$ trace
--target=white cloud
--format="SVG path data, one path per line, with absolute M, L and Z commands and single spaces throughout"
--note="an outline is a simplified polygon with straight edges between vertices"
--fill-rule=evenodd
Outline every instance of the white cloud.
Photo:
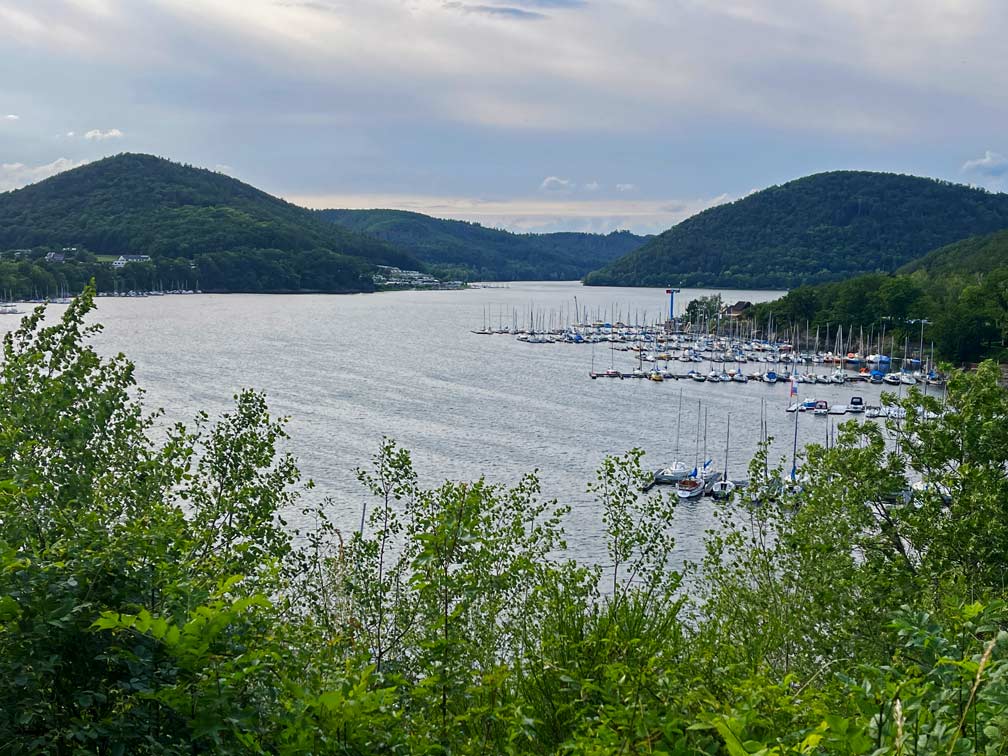
M 20 120 L 20 116 L 13 114 L 9 114 L 4 116 L 4 120 L 11 121 L 15 121 Z
M 313 208 L 347 208 L 352 209 L 393 208 L 422 213 L 438 217 L 479 222 L 487 226 L 504 228 L 518 232 L 545 232 L 561 230 L 575 230 L 605 233 L 626 228 L 639 233 L 659 233 L 690 216 L 710 207 L 731 201 L 735 198 L 724 194 L 715 197 L 690 199 L 631 200 L 574 199 L 566 197 L 523 199 L 487 199 L 417 195 L 360 194 L 286 196 L 287 201 Z
M 968 160 L 963 164 L 961 169 L 962 173 L 968 176 L 973 183 L 996 192 L 1008 191 L 1008 156 L 987 149 L 982 157 Z
M 7 191 L 19 188 L 29 184 L 37 182 L 67 170 L 86 164 L 89 160 L 80 160 L 76 161 L 62 157 L 50 163 L 36 166 L 30 166 L 23 163 L 6 163 L 0 164 L 0 191 Z
M 593 192 L 597 191 L 601 188 L 600 184 L 596 181 L 592 181 L 584 185 L 584 189 L 589 192 Z
M 101 141 L 121 138 L 125 135 L 121 130 L 115 128 L 105 131 L 95 129 L 89 130 L 84 135 L 85 140 Z
M 75 137 L 75 133 L 74 131 L 70 131 L 66 133 L 67 138 L 68 137 L 71 138 Z
M 445 12 L 446 0 L 370 0 L 366 3 L 307 0 L 212 0 L 157 0 L 160 24 L 183 30 L 177 35 L 152 35 L 124 2 L 74 49 L 86 43 L 97 57 L 122 57 L 201 74 L 221 67 L 208 45 L 196 45 L 183 56 L 173 43 L 202 42 L 202 34 L 214 34 L 215 50 L 237 52 L 236 58 L 289 77 L 294 90 L 307 84 L 302 72 L 310 65 L 314 80 L 334 86 L 361 84 L 364 91 L 384 90 L 409 113 L 418 94 L 436 114 L 461 122 L 538 129 L 640 131 L 681 123 L 683 115 L 734 116 L 795 130 L 894 135 L 928 130 L 934 119 L 922 118 L 950 95 L 1004 113 L 988 93 L 1004 89 L 1006 54 L 1001 31 L 1007 18 L 1002 0 L 935 0 L 922 8 L 919 0 L 696 0 L 612 0 L 605 2 L 447 1 L 450 8 L 486 7 L 545 15 L 534 23 L 502 23 L 479 20 L 479 14 Z M 67 36 L 80 29 L 95 29 L 96 11 L 77 1 L 74 12 L 23 11 L 10 23 L 35 39 L 52 28 Z
M 574 190 L 578 186 L 573 181 L 555 176 L 548 176 L 540 184 L 540 190 L 546 192 L 569 192 Z
M 615 188 L 617 192 L 623 193 L 627 193 L 631 192 L 636 191 L 636 185 L 629 183 L 618 183 Z
M 986 150 L 983 157 L 966 161 L 962 167 L 962 171 L 966 173 L 978 173 L 991 176 L 999 176 L 1008 174 L 1008 157 L 996 152 Z

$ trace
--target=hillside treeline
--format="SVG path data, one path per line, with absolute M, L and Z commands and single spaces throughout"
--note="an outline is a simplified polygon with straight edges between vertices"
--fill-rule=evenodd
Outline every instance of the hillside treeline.
M 1008 231 L 974 238 L 945 247 L 893 274 L 870 274 L 835 283 L 798 287 L 779 300 L 759 305 L 750 314 L 760 322 L 767 322 L 771 313 L 781 327 L 789 325 L 804 335 L 807 327 L 825 333 L 825 326 L 854 328 L 855 334 L 873 332 L 877 338 L 885 324 L 888 335 L 884 344 L 869 344 L 870 351 L 880 349 L 887 355 L 895 342 L 895 351 L 902 356 L 906 342 L 914 352 L 919 351 L 921 336 L 920 321 L 925 319 L 923 335 L 926 353 L 933 341 L 937 357 L 956 363 L 975 362 L 985 358 L 1004 360 L 1008 330 Z
M 731 203 L 710 208 L 679 223 L 632 252 L 584 278 L 587 284 L 634 286 L 708 286 L 742 288 L 786 288 L 844 279 L 867 273 L 890 272 L 942 246 L 970 237 L 1008 228 L 1008 195 L 931 179 L 894 174 L 853 171 L 839 171 L 813 175 L 759 191 Z

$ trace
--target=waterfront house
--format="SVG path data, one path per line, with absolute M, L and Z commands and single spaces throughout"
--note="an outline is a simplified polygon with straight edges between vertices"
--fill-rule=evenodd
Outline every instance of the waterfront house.
M 127 263 L 144 262 L 148 262 L 152 259 L 147 255 L 120 255 L 118 259 L 112 262 L 112 266 L 115 268 L 123 268 Z

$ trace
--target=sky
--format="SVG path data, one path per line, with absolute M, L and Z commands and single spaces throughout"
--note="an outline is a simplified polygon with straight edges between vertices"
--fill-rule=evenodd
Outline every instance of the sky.
M 11 190 L 111 153 L 146 152 L 224 172 L 300 204 L 316 207 L 396 207 L 521 231 L 566 230 L 659 232 L 697 211 L 810 173 L 840 169 L 879 170 L 927 176 L 1008 191 L 1008 3 L 1003 0 L 0 0 L 0 191 Z

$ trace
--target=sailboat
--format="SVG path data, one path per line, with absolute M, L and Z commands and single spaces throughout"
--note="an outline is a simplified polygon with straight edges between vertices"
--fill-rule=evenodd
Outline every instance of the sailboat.
M 728 479 L 728 457 L 730 445 L 730 414 L 727 418 L 725 455 L 725 462 L 724 471 L 720 480 L 715 481 L 711 486 L 710 491 L 712 497 L 717 500 L 722 500 L 727 499 L 733 494 L 736 489 L 736 484 Z
M 681 481 L 689 474 L 689 470 L 680 458 L 680 436 L 682 413 L 682 408 L 683 392 L 680 388 L 679 409 L 677 417 L 676 432 L 675 453 L 673 461 L 665 467 L 654 472 L 653 478 L 655 484 L 664 485 L 676 484 Z
M 795 417 L 792 456 L 792 467 L 787 480 L 782 483 L 782 493 L 788 492 L 793 494 L 801 492 L 801 485 L 798 480 L 797 469 L 798 422 L 798 416 L 796 412 Z
M 718 477 L 720 473 L 708 471 L 708 467 L 712 465 L 712 460 L 706 459 L 701 466 L 699 462 L 700 456 L 695 452 L 695 466 L 688 476 L 679 481 L 676 486 L 676 494 L 680 499 L 689 500 L 701 497 L 706 491 L 708 486 Z M 706 420 L 704 426 L 704 447 L 703 458 L 706 458 Z M 699 420 L 699 404 L 698 413 L 697 452 L 699 452 L 699 437 L 700 433 Z

